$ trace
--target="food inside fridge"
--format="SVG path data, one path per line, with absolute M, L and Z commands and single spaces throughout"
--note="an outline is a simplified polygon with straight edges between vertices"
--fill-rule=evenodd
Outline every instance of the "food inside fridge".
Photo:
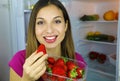
M 99 20 L 99 15 L 98 14 L 94 14 L 92 15 L 84 15 L 81 17 L 80 18 L 81 21 L 95 21 Z
M 90 60 L 94 60 L 99 61 L 97 62 L 102 64 L 106 62 L 107 58 L 107 56 L 105 54 L 94 51 L 92 51 L 88 53 L 88 58 L 89 56 Z
M 113 10 L 109 10 L 105 12 L 103 16 L 104 20 L 109 21 L 115 20 L 119 18 L 116 17 L 118 17 L 118 13 L 117 15 Z
M 97 41 L 110 42 L 114 42 L 115 38 L 113 35 L 103 34 L 99 32 L 88 32 L 86 36 L 86 39 L 89 40 Z

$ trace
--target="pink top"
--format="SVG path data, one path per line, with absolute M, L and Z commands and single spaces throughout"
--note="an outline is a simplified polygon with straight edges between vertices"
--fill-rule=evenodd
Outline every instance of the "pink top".
M 19 51 L 15 54 L 11 60 L 10 59 L 9 66 L 21 77 L 22 77 L 23 71 L 23 65 L 25 61 L 25 58 L 26 50 L 22 50 L 20 51 Z M 83 58 L 79 53 L 75 53 L 76 55 L 76 60 L 82 61 L 86 64 Z M 41 80 L 40 79 L 40 81 L 41 81 Z

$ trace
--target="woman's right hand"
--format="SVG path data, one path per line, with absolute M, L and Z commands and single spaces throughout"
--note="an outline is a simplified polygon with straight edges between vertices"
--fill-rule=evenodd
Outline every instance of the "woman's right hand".
M 27 58 L 23 66 L 23 72 L 22 81 L 34 81 L 38 79 L 45 73 L 46 69 L 46 60 L 48 56 L 48 54 L 43 54 L 43 52 L 38 52 L 40 53 L 34 52 L 31 56 Z

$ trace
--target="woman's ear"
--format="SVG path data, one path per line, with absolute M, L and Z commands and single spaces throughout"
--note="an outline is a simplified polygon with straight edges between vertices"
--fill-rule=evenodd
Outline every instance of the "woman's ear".
M 66 20 L 65 27 L 65 32 L 67 30 L 68 26 L 68 20 Z

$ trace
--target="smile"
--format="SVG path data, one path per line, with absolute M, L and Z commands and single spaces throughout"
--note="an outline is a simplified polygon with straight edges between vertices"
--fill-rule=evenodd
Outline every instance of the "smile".
M 56 40 L 57 36 L 45 36 L 44 38 L 47 43 L 54 43 Z

